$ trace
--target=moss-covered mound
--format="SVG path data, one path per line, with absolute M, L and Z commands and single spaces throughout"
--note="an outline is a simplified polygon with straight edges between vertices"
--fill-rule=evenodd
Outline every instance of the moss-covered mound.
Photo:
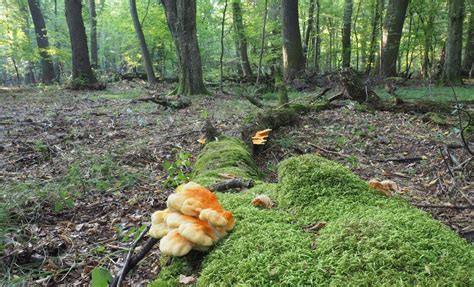
M 340 165 L 317 156 L 305 155 L 284 161 L 279 168 L 280 184 L 261 184 L 241 194 L 218 194 L 220 201 L 225 208 L 233 212 L 237 223 L 233 232 L 219 243 L 204 259 L 198 281 L 199 286 L 222 286 L 299 285 L 404 286 L 408 285 L 429 286 L 474 286 L 474 248 L 456 234 L 424 212 L 413 207 L 402 199 L 385 197 L 367 188 L 366 183 Z M 253 207 L 250 202 L 256 194 L 267 194 L 276 201 L 277 207 L 270 210 Z M 324 220 L 328 225 L 318 232 L 309 232 L 308 226 Z M 159 280 L 176 283 L 176 277 L 170 277 L 166 267 Z M 178 259 L 175 264 L 180 264 L 186 259 Z M 168 270 L 175 270 L 173 263 Z
M 250 152 L 243 142 L 234 138 L 222 137 L 217 141 L 211 142 L 206 145 L 198 157 L 193 169 L 193 181 L 197 182 L 203 185 L 207 186 L 223 180 L 223 174 L 241 177 L 247 179 L 256 179 L 260 177 L 257 168 Z

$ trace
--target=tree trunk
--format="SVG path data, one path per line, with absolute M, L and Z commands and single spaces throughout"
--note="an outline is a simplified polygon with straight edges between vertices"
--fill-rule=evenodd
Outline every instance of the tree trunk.
M 89 16 L 90 32 L 91 58 L 91 65 L 95 68 L 99 67 L 98 66 L 98 58 L 97 25 L 97 18 L 95 0 L 89 0 Z
M 179 84 L 176 93 L 182 95 L 204 94 L 207 93 L 203 81 L 201 60 L 196 30 L 196 0 L 160 0 L 164 6 L 168 25 L 172 35 L 176 48 L 178 63 L 178 72 Z
M 474 67 L 474 0 L 471 0 L 470 7 L 470 13 L 467 40 L 465 48 L 464 61 L 463 65 L 463 69 L 466 74 L 469 74 Z
M 374 0 L 374 13 L 372 17 L 372 33 L 370 37 L 369 56 L 368 62 L 367 63 L 366 74 L 369 75 L 372 69 L 372 65 L 374 64 L 375 60 L 375 53 L 377 50 L 377 40 L 379 33 L 379 27 L 382 21 L 382 9 L 383 4 L 381 0 Z
M 314 14 L 315 0 L 310 0 L 308 16 L 308 20 L 307 27 L 305 34 L 304 44 L 303 45 L 303 49 L 306 61 L 307 63 L 308 58 L 307 54 L 308 50 L 309 42 L 311 36 L 312 28 L 313 30 Z
M 81 0 L 65 0 L 65 11 L 70 38 L 72 51 L 72 74 L 73 80 L 70 87 L 74 89 L 91 88 L 98 82 L 91 68 L 88 49 L 87 40 L 82 14 L 82 5 Z
M 223 76 L 223 67 L 224 47 L 225 49 L 224 43 L 225 21 L 227 8 L 228 4 L 227 0 L 224 0 L 224 7 L 222 16 L 221 29 L 221 36 L 220 38 L 221 50 L 219 62 L 220 66 L 220 92 L 223 93 L 223 81 L 224 83 Z
M 449 8 L 448 33 L 446 47 L 446 56 L 442 74 L 441 81 L 446 84 L 462 84 L 461 66 L 462 52 L 462 40 L 464 5 L 464 0 L 449 0 L 448 3 Z
M 299 26 L 298 5 L 298 0 L 282 0 L 281 12 L 282 14 L 282 23 L 283 57 L 283 65 L 285 72 L 285 76 L 287 80 L 292 80 L 296 77 L 298 73 L 305 69 L 304 59 Z
M 387 8 L 387 14 L 384 22 L 382 44 L 381 67 L 382 76 L 387 77 L 392 77 L 397 75 L 397 67 L 396 65 L 399 52 L 399 49 L 402 32 L 409 0 L 389 0 Z
M 353 1 L 351 0 L 345 0 L 344 16 L 343 20 L 342 51 L 342 64 L 343 68 L 350 67 L 351 57 L 351 30 L 352 20 Z
M 234 28 L 236 35 L 238 45 L 238 49 L 241 62 L 242 71 L 244 76 L 251 76 L 252 73 L 248 56 L 247 49 L 247 40 L 245 35 L 242 14 L 242 10 L 240 0 L 233 0 L 232 5 L 233 14 Z
M 261 43 L 259 57 L 259 64 L 258 66 L 256 83 L 258 86 L 260 77 L 261 72 L 263 55 L 264 51 L 265 42 L 266 32 L 266 27 L 268 11 L 268 0 L 265 0 L 264 5 L 265 6 L 262 32 L 261 39 Z
M 50 55 L 48 50 L 49 48 L 49 42 L 46 29 L 45 22 L 42 12 L 40 8 L 39 0 L 28 0 L 28 3 L 32 18 L 35 30 L 37 44 L 41 58 L 42 74 L 42 83 L 49 84 L 55 80 L 55 76 L 53 63 Z
M 320 72 L 320 65 L 321 45 L 321 37 L 320 20 L 321 8 L 320 4 L 320 0 L 316 0 L 316 10 L 317 8 L 316 15 L 316 34 L 314 46 L 314 61 L 313 59 L 314 64 L 314 68 L 316 72 Z
M 130 11 L 134 27 L 140 46 L 142 54 L 143 62 L 149 84 L 156 84 L 156 78 L 154 73 L 152 61 L 150 55 L 142 29 L 141 25 L 139 21 L 136 5 L 136 0 L 129 0 Z

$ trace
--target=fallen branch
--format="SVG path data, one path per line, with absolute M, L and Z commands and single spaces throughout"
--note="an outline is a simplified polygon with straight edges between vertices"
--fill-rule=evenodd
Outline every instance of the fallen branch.
M 155 238 L 149 238 L 139 253 L 134 256 L 132 256 L 134 250 L 138 244 L 143 238 L 148 231 L 151 226 L 149 224 L 142 232 L 139 237 L 135 240 L 130 248 L 129 252 L 127 256 L 121 271 L 114 279 L 110 284 L 109 287 L 115 287 L 120 286 L 121 283 L 130 270 L 134 268 L 149 252 L 152 248 L 159 240 Z
M 333 151 L 327 149 L 311 143 L 309 145 L 323 152 L 331 154 L 342 157 L 346 158 L 350 157 L 349 156 L 339 152 Z
M 396 162 L 409 162 L 420 161 L 426 158 L 422 157 L 408 157 L 406 158 L 394 158 L 382 159 L 378 159 L 375 161 L 382 162 L 387 162 L 391 161 Z
M 259 101 L 255 98 L 249 95 L 241 95 L 245 98 L 251 103 L 257 107 L 260 108 L 265 108 L 265 105 Z
M 456 209 L 474 209 L 474 206 L 472 205 L 446 205 L 428 204 L 416 204 L 415 202 L 414 206 L 424 208 L 437 208 Z
M 250 179 L 237 178 L 233 178 L 228 180 L 211 185 L 209 188 L 212 191 L 217 191 L 221 192 L 226 191 L 232 189 L 246 189 L 250 188 L 254 186 L 254 180 Z
M 149 97 L 147 98 L 141 98 L 131 101 L 131 103 L 144 102 L 151 102 L 167 107 L 174 109 L 182 109 L 187 107 L 191 105 L 191 102 L 187 100 L 179 99 L 174 100 L 164 98 L 156 97 Z

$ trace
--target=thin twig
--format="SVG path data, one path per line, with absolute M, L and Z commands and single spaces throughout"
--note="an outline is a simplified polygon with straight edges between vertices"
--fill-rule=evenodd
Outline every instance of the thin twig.
M 128 273 L 127 269 L 130 263 L 132 256 L 133 253 L 138 243 L 142 240 L 145 235 L 149 230 L 151 226 L 152 225 L 148 225 L 141 233 L 137 239 L 133 242 L 128 253 L 122 269 L 119 274 L 118 280 L 116 284 L 117 285 L 109 285 L 112 286 L 120 286 L 126 273 Z
M 428 208 L 437 208 L 456 209 L 474 209 L 474 206 L 472 205 L 446 205 L 428 204 L 420 204 L 414 203 L 413 205 L 417 207 Z

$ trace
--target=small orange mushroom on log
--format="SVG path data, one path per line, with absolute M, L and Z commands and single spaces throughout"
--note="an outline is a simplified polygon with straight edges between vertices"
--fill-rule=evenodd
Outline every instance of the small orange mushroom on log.
M 264 145 L 266 142 L 270 132 L 273 130 L 271 129 L 264 129 L 266 130 L 258 131 L 257 131 L 255 135 L 252 138 L 252 143 L 255 145 Z

